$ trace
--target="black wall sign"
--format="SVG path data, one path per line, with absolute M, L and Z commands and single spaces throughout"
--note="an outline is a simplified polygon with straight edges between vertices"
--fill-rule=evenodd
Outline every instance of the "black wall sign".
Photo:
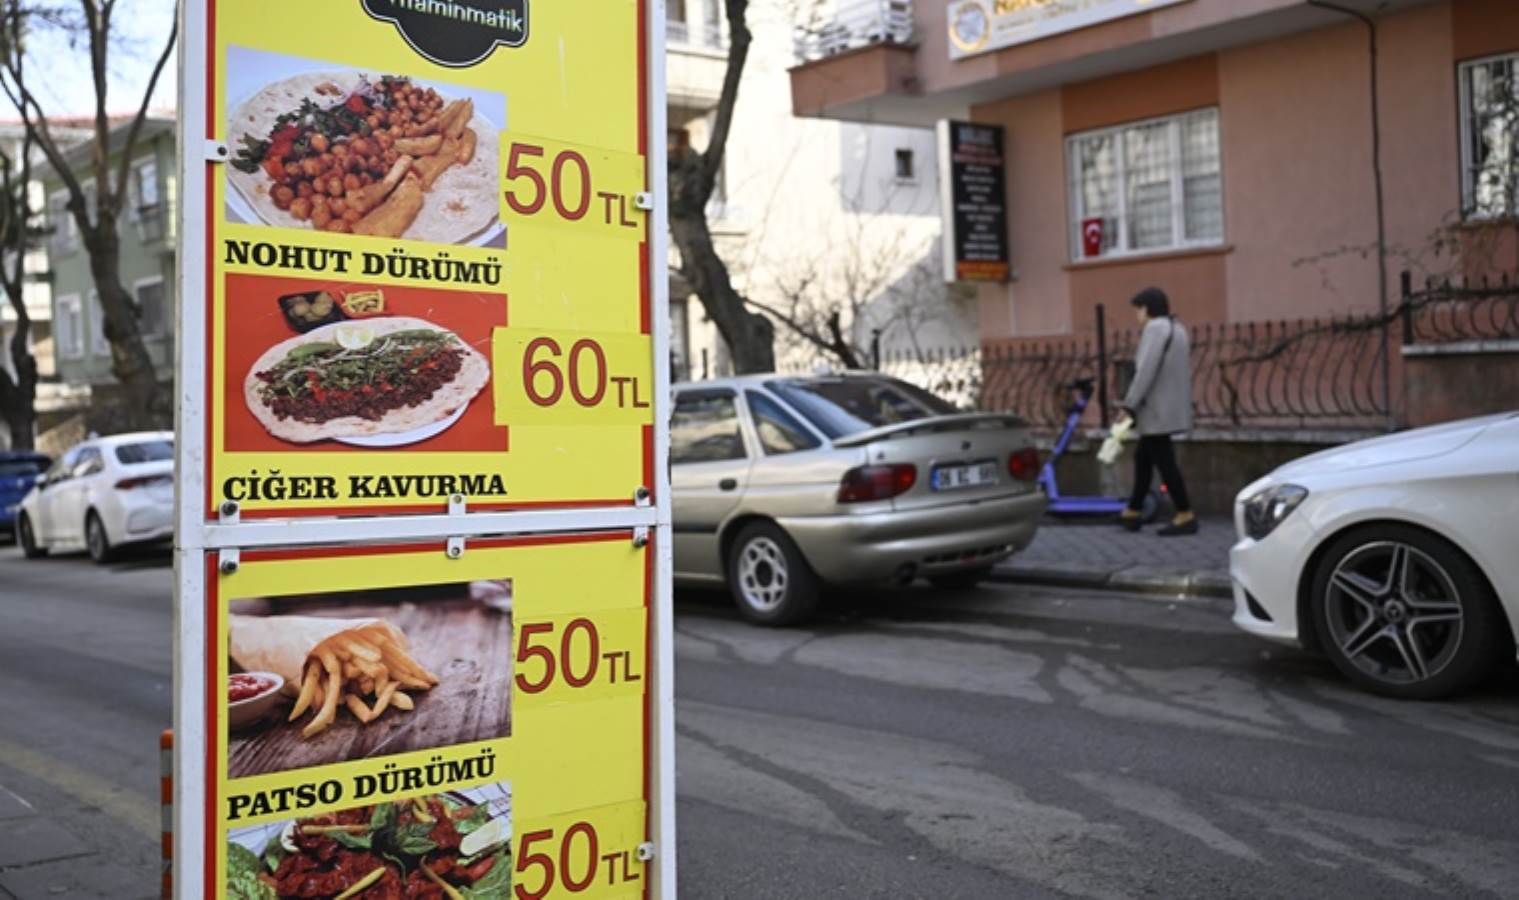
M 496 46 L 519 47 L 528 39 L 528 0 L 360 0 L 365 12 L 376 19 L 393 23 L 412 48 L 426 58 L 440 65 L 459 68 L 475 65 L 489 56 Z
M 1010 273 L 1005 193 L 1004 129 L 1000 126 L 951 121 L 943 121 L 939 127 L 941 169 L 943 176 L 944 221 L 949 230 L 945 243 L 947 275 L 953 273 L 953 280 L 1007 281 Z

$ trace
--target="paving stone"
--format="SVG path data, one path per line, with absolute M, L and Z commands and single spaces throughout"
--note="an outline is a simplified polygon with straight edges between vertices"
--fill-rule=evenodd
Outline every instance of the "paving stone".
M 32 818 L 14 819 L 6 824 L 4 840 L 0 840 L 0 870 L 89 854 L 90 849 L 71 834 L 47 818 L 37 816 Z M 0 874 L 0 884 L 4 884 L 10 873 Z
M 140 880 L 139 873 L 108 863 L 97 857 L 53 862 L 0 871 L 0 887 L 19 900 L 48 900 L 52 898 L 72 900 L 151 900 L 160 894 L 156 885 L 133 884 L 134 879 Z
M 1228 552 L 1235 539 L 1232 521 L 1223 517 L 1204 520 L 1198 535 L 1161 538 L 1154 534 L 1155 525 L 1133 534 L 1115 526 L 1111 521 L 1073 524 L 1050 519 L 1042 524 L 1031 546 L 997 567 L 996 577 L 1014 581 L 1163 593 L 1175 596 L 1198 596 L 1222 598 L 1229 597 Z

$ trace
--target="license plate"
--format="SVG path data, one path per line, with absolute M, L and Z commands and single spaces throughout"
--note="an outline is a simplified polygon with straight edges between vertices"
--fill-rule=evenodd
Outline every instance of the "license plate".
M 937 467 L 933 471 L 931 477 L 931 488 L 936 491 L 956 490 L 997 482 L 997 465 L 993 462 L 981 462 L 965 465 Z

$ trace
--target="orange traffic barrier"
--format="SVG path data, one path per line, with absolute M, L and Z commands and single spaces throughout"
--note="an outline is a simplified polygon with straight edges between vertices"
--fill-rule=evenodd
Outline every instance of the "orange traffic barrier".
M 160 771 L 161 827 L 161 895 L 164 900 L 172 900 L 172 842 L 173 820 L 173 773 L 174 769 L 173 730 L 164 730 L 160 737 Z

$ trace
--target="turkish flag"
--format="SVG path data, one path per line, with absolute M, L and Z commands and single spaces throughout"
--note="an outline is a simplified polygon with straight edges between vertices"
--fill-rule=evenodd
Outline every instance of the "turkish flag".
M 1081 233 L 1083 252 L 1084 257 L 1093 257 L 1101 255 L 1104 245 L 1104 219 L 1099 217 L 1083 219 L 1081 225 Z

